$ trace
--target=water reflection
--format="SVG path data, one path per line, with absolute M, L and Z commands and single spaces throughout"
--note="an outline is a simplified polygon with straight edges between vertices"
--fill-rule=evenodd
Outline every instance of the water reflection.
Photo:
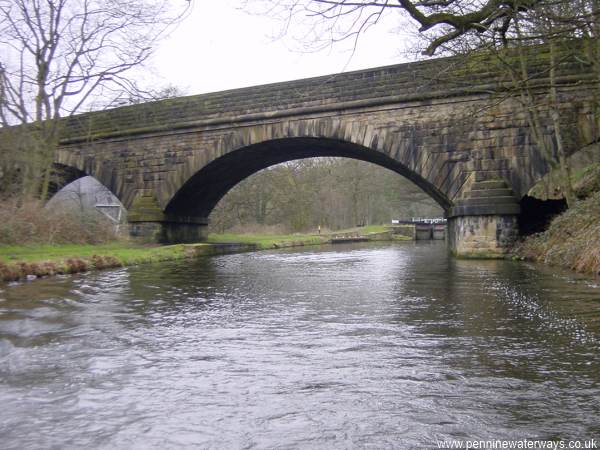
M 467 261 L 448 258 L 443 245 L 354 245 L 223 256 L 42 281 L 5 288 L 0 294 L 0 429 L 3 448 L 91 447 L 96 448 L 271 448 L 275 447 L 304 448 L 433 448 L 437 439 L 592 438 L 600 431 L 596 418 L 600 411 L 600 290 L 587 280 L 508 261 Z

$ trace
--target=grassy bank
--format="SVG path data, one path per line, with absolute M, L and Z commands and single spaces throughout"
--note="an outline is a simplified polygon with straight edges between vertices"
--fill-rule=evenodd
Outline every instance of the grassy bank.
M 237 234 L 233 233 L 217 234 L 209 234 L 208 243 L 240 243 L 256 245 L 258 249 L 267 249 L 309 245 L 317 245 L 327 243 L 333 237 L 342 235 L 367 237 L 379 233 L 384 233 L 389 231 L 389 227 L 384 225 L 373 225 L 369 226 L 340 230 L 333 232 L 318 234 L 269 234 L 251 233 Z
M 210 234 L 208 238 L 208 243 L 237 243 L 255 245 L 258 250 L 267 249 L 280 248 L 296 246 L 315 245 L 326 243 L 328 239 L 324 236 L 305 234 L 282 235 L 242 234 L 224 233 L 226 234 Z
M 545 232 L 528 237 L 515 248 L 516 257 L 574 270 L 583 273 L 591 273 L 600 275 L 600 192 L 597 192 L 585 200 L 581 201 L 553 220 Z
M 99 245 L 81 244 L 10 246 L 0 246 L 0 281 L 14 281 L 34 276 L 38 277 L 59 274 L 67 274 L 146 263 L 180 259 L 211 253 L 211 246 L 206 244 L 155 246 L 141 246 L 122 241 Z
M 63 244 L 59 245 L 33 244 L 23 246 L 9 245 L 0 245 L 0 281 L 15 281 L 23 279 L 61 274 L 68 274 L 147 263 L 174 260 L 241 251 L 271 249 L 324 244 L 330 241 L 332 235 L 347 234 L 366 236 L 387 231 L 385 226 L 371 226 L 349 230 L 341 230 L 335 233 L 319 235 L 311 234 L 274 235 L 254 234 L 211 234 L 207 243 L 167 245 L 139 245 L 126 241 L 116 241 L 104 244 Z
M 7 245 L 0 245 L 0 281 L 7 282 L 59 274 L 68 274 L 147 263 L 175 260 L 238 251 L 277 248 L 307 245 L 318 245 L 326 242 L 327 238 L 311 235 L 252 235 L 224 234 L 211 236 L 208 243 L 167 245 L 139 245 L 126 241 L 119 241 L 103 244 L 62 244 L 58 245 L 38 244 L 30 244 L 25 246 Z M 222 246 L 218 243 L 240 244 L 240 246 Z
M 186 245 L 182 244 L 172 245 L 139 245 L 126 241 L 116 241 L 111 243 L 95 245 L 89 244 L 38 245 L 20 246 L 0 246 L 0 262 L 7 263 L 13 263 L 18 261 L 29 262 L 43 261 L 58 262 L 71 258 L 84 258 L 89 259 L 95 256 L 111 256 L 117 259 L 124 265 L 131 265 L 146 262 L 155 262 L 173 259 L 180 259 L 190 252 L 190 248 L 205 246 L 208 244 L 196 244 Z
M 514 252 L 516 257 L 574 270 L 581 273 L 588 273 L 600 275 L 600 165 L 595 164 L 582 171 L 575 182 L 575 193 L 582 199 L 562 214 L 556 217 L 545 232 L 530 236 L 516 246 Z

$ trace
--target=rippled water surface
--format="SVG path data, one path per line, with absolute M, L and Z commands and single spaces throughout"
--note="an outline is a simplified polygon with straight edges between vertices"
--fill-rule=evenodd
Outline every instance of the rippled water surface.
M 376 245 L 372 244 L 231 255 L 32 282 L 0 289 L 0 449 L 52 448 L 159 449 L 170 448 L 436 448 L 436 439 L 589 439 L 600 436 L 600 289 L 597 282 L 509 261 L 467 261 L 448 258 L 443 245 Z

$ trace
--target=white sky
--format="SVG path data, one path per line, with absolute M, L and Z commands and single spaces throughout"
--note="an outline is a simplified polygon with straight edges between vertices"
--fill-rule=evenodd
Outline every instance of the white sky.
M 400 54 L 405 37 L 399 32 L 397 14 L 390 13 L 379 23 L 361 36 L 356 52 L 352 55 L 353 42 L 348 41 L 318 52 L 300 52 L 301 42 L 288 35 L 281 39 L 273 39 L 275 35 L 280 34 L 281 24 L 277 19 L 250 14 L 235 8 L 243 2 L 228 0 L 197 0 L 191 15 L 184 21 L 161 46 L 155 56 L 154 65 L 160 84 L 177 86 L 189 95 L 329 74 L 399 63 L 407 60 Z M 304 31 L 297 29 L 292 31 L 298 33 Z

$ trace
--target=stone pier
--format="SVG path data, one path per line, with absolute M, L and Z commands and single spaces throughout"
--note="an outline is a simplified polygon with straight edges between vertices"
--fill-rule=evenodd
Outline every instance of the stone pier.
M 520 208 L 512 192 L 503 180 L 488 180 L 474 183 L 463 199 L 458 201 L 456 206 L 450 209 L 448 216 L 448 243 L 451 253 L 457 257 L 470 258 L 503 258 L 518 236 L 518 216 Z
M 206 241 L 208 237 L 208 220 L 199 220 L 197 218 L 195 222 L 186 222 L 164 221 L 160 222 L 138 221 L 129 221 L 129 234 L 135 240 L 140 242 L 169 244 L 180 243 L 194 243 Z
M 129 234 L 135 240 L 140 242 L 169 244 L 180 243 L 193 243 L 205 241 L 208 236 L 208 219 L 204 217 L 182 216 L 165 213 L 161 208 L 155 196 L 151 195 L 140 195 L 134 200 L 132 209 L 128 212 Z

